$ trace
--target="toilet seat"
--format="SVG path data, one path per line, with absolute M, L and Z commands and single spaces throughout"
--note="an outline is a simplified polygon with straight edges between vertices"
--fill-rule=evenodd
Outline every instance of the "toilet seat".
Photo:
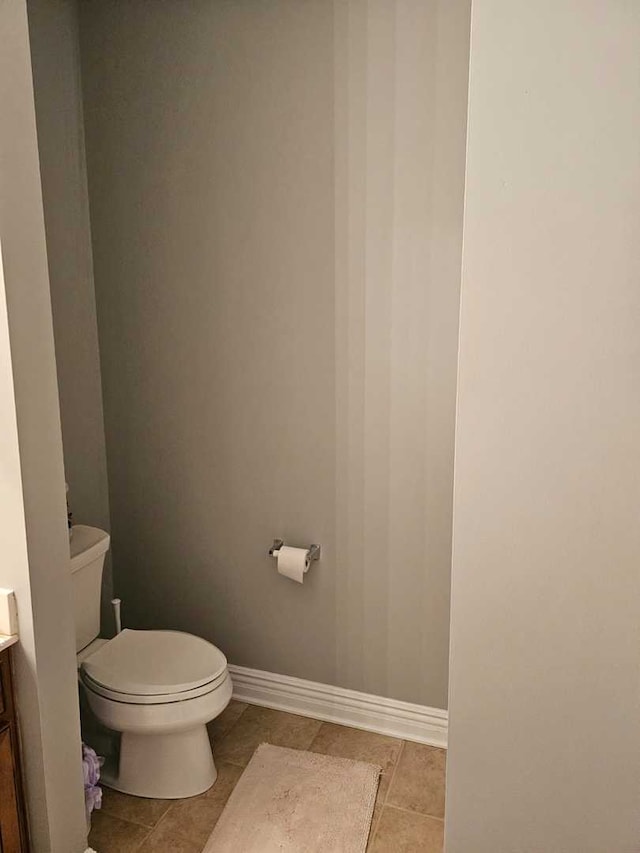
M 86 689 L 98 695 L 116 702 L 135 705 L 161 705 L 184 701 L 206 695 L 214 691 L 224 684 L 229 677 L 226 669 L 218 678 L 213 681 L 194 689 L 177 693 L 166 694 L 143 695 L 120 692 L 109 688 L 94 681 L 85 672 L 81 672 L 81 680 Z
M 226 659 L 222 652 L 210 643 L 193 635 L 177 631 L 137 630 L 125 629 L 84 660 L 80 667 L 82 681 L 89 690 L 111 700 L 129 704 L 156 705 L 183 701 L 210 693 L 222 684 L 228 676 Z

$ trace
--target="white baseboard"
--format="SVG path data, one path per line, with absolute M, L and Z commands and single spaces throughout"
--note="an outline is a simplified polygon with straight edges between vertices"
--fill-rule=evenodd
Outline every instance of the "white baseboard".
M 355 691 L 296 678 L 234 665 L 229 665 L 234 686 L 233 697 L 240 701 L 366 730 L 442 748 L 447 748 L 448 711 L 376 696 Z

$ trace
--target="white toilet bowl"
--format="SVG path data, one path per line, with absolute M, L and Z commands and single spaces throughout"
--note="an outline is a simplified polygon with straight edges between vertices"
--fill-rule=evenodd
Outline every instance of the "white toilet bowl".
M 217 777 L 206 725 L 223 711 L 231 698 L 232 686 L 225 656 L 215 646 L 196 636 L 176 631 L 141 631 L 126 629 L 111 640 L 100 642 L 95 652 L 89 649 L 80 666 L 80 677 L 89 705 L 99 722 L 108 729 L 121 733 L 118 766 L 103 768 L 102 779 L 107 786 L 126 793 L 151 798 L 185 798 L 207 791 Z

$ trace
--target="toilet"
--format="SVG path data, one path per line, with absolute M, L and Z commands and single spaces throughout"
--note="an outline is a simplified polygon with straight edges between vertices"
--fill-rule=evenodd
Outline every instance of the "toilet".
M 204 792 L 213 784 L 217 776 L 206 725 L 224 710 L 231 698 L 232 684 L 224 654 L 215 646 L 199 637 L 181 631 L 124 629 L 110 640 L 99 638 L 100 620 L 100 596 L 103 565 L 110 541 L 109 534 L 96 528 L 76 524 L 71 540 L 71 566 L 79 679 L 89 706 L 98 722 L 119 740 L 119 749 L 103 768 L 101 779 L 107 786 L 131 795 L 166 799 L 190 797 Z

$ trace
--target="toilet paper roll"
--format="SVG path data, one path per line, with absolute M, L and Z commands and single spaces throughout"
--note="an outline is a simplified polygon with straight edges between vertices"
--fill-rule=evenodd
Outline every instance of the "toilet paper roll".
M 287 577 L 299 583 L 303 582 L 305 574 L 309 567 L 308 554 L 307 549 L 287 546 L 282 546 L 277 553 L 277 567 L 278 573 Z

